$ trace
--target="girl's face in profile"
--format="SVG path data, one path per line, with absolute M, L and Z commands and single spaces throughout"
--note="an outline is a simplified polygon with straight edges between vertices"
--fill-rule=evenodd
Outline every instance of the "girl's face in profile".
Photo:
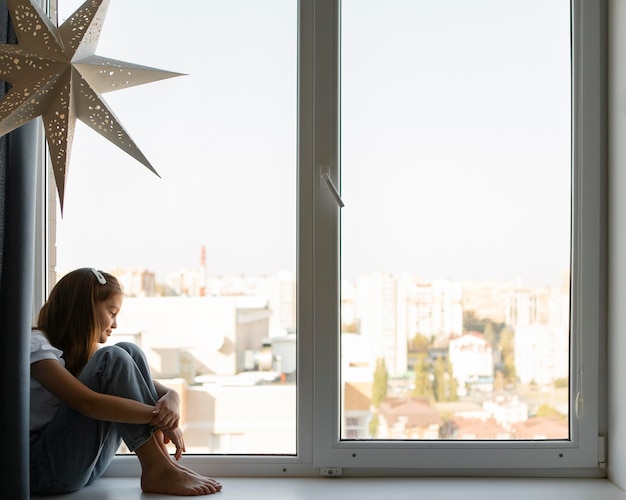
M 116 294 L 105 300 L 98 303 L 96 307 L 96 318 L 99 331 L 98 343 L 106 343 L 109 337 L 112 333 L 113 329 L 117 328 L 116 318 L 122 304 L 122 295 Z

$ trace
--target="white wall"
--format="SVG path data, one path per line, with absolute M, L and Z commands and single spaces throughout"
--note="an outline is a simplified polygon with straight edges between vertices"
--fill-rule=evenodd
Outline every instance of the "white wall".
M 626 273 L 626 0 L 609 0 L 609 178 L 609 350 L 608 362 L 609 370 L 609 478 L 622 489 L 626 489 L 626 361 Z

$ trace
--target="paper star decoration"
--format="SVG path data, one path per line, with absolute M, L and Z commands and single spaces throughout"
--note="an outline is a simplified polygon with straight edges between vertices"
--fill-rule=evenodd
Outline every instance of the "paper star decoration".
M 0 102 L 0 136 L 7 134 L 32 119 L 42 116 L 62 211 L 72 142 L 77 118 L 137 160 L 158 176 L 156 171 L 131 139 L 101 96 L 107 92 L 177 76 L 181 74 L 100 57 L 95 53 L 110 0 L 86 0 L 58 29 L 38 5 L 29 0 L 7 0 L 9 11 L 17 37 L 18 44 L 0 44 L 0 78 L 13 85 L 10 90 Z

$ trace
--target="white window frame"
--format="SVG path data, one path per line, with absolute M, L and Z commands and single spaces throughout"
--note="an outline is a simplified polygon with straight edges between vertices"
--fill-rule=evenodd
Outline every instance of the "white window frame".
M 570 436 L 571 440 L 537 441 L 340 441 L 339 345 L 338 244 L 339 209 L 332 198 L 320 187 L 315 191 L 314 267 L 316 271 L 314 328 L 315 370 L 314 464 L 319 467 L 342 467 L 356 474 L 382 474 L 401 471 L 410 475 L 471 473 L 478 475 L 510 474 L 539 475 L 552 474 L 603 475 L 602 440 L 599 436 L 601 399 L 598 390 L 604 377 L 599 366 L 601 339 L 605 337 L 604 319 L 606 225 L 604 204 L 606 161 L 606 107 L 605 34 L 602 30 L 606 8 L 603 1 L 575 1 L 572 5 L 572 102 L 573 106 L 572 197 L 572 274 Z M 316 2 L 317 12 L 325 18 L 316 17 L 316 98 L 325 100 L 324 110 L 316 109 L 315 145 L 324 149 L 314 151 L 314 170 L 334 165 L 332 177 L 340 179 L 337 155 L 339 150 L 338 117 L 339 1 Z
M 340 315 L 339 267 L 340 209 L 320 176 L 325 171 L 340 189 L 339 140 L 340 81 L 340 0 L 299 0 L 298 155 L 298 340 L 297 453 L 293 456 L 186 456 L 182 462 L 201 472 L 217 476 L 319 476 L 321 468 L 341 467 L 344 476 L 381 475 L 424 475 L 605 476 L 602 434 L 606 431 L 606 391 L 606 373 L 599 360 L 606 358 L 606 204 L 606 87 L 606 44 L 607 0 L 573 0 L 572 41 L 573 148 L 572 303 L 571 361 L 573 365 L 570 414 L 576 416 L 576 394 L 581 393 L 585 401 L 578 418 L 571 418 L 569 441 L 340 441 L 339 331 Z M 41 253 L 37 271 L 38 284 L 45 283 L 54 264 L 54 232 L 46 242 L 39 240 L 38 248 L 49 248 Z M 117 456 L 106 474 L 120 476 L 139 475 L 140 469 L 135 456 Z M 45 201 L 38 208 L 40 220 L 48 220 L 48 233 L 53 226 L 55 210 L 47 210 Z M 42 181 L 42 200 L 46 200 L 46 183 Z M 46 230 L 38 230 L 38 238 L 45 238 Z M 50 8 L 55 12 L 56 0 L 50 0 Z

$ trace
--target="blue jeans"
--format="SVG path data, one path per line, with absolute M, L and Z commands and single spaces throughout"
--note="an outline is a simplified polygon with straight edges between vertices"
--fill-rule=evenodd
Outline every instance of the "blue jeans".
M 30 473 L 31 491 L 35 494 L 53 494 L 66 493 L 78 490 L 94 481 L 105 471 L 123 440 L 131 451 L 136 450 L 152 436 L 155 429 L 146 424 L 133 424 L 115 423 L 93 419 L 85 416 L 63 403 L 51 421 L 42 429 L 31 434 L 30 447 Z M 101 348 L 91 357 L 78 379 L 93 390 L 102 393 L 119 396 L 152 405 L 156 404 L 158 397 L 145 357 L 140 348 L 130 343 L 123 342 Z

